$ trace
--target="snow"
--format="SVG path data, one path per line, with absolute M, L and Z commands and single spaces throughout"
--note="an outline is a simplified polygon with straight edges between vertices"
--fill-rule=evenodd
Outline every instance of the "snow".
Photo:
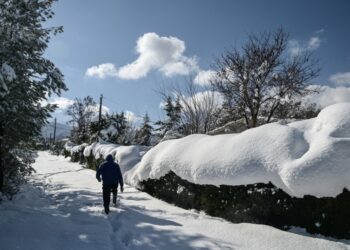
M 102 213 L 102 205 L 101 184 L 96 181 L 95 172 L 89 169 L 85 169 L 77 163 L 73 163 L 61 156 L 52 156 L 45 152 L 39 152 L 39 157 L 33 166 L 36 172 L 14 201 L 7 201 L 0 204 L 0 235 L 1 249 L 45 250 L 50 249 L 94 249 L 109 250 L 140 249 L 144 250 L 153 249 L 234 249 L 238 250 L 247 249 L 294 249 L 325 249 L 350 249 L 350 241 L 337 242 L 332 239 L 322 238 L 315 238 L 298 229 L 293 229 L 294 233 L 282 231 L 269 226 L 250 224 L 246 223 L 236 224 L 230 223 L 222 219 L 210 217 L 201 212 L 184 210 L 156 199 L 131 187 L 126 186 L 124 193 L 118 195 L 120 199 L 118 208 L 113 208 L 108 216 Z
M 4 97 L 9 91 L 8 87 L 5 81 L 5 80 L 10 82 L 14 80 L 16 77 L 16 76 L 15 72 L 11 66 L 6 63 L 3 63 L 0 69 L 0 97 Z
M 70 152 L 71 152 L 71 149 L 75 146 L 76 146 L 73 142 L 69 141 L 67 141 L 64 146 L 64 149 Z
M 114 157 L 115 161 L 120 165 L 122 172 L 128 171 L 134 167 L 141 159 L 141 158 L 150 147 L 148 147 L 137 145 L 127 146 L 123 146 L 116 144 L 100 142 L 96 142 L 84 148 L 84 156 L 87 157 L 92 154 L 95 159 L 99 159 L 101 156 L 104 160 L 110 153 Z
M 322 110 L 317 118 L 287 124 L 279 123 L 274 123 L 247 130 L 238 134 L 220 135 L 212 136 L 196 134 L 180 139 L 166 141 L 159 144 L 146 153 L 141 162 L 133 169 L 125 174 L 128 183 L 136 185 L 141 181 L 150 178 L 157 179 L 172 171 L 180 177 L 193 183 L 218 185 L 241 185 L 272 182 L 276 186 L 293 196 L 300 197 L 308 194 L 318 197 L 335 196 L 342 192 L 344 188 L 350 189 L 350 156 L 349 152 L 350 144 L 350 103 L 343 103 L 330 106 Z
M 77 145 L 70 148 L 70 152 L 71 154 L 80 152 L 82 150 L 87 146 L 89 145 L 86 143 L 82 143 L 84 144 Z
M 12 81 L 16 78 L 16 74 L 14 70 L 11 66 L 6 63 L 3 63 L 1 69 L 2 76 L 8 81 Z
M 102 135 L 107 137 L 109 133 L 110 134 L 118 134 L 118 131 L 114 125 L 115 124 L 110 124 L 108 128 L 101 130 L 101 132 L 100 132 Z

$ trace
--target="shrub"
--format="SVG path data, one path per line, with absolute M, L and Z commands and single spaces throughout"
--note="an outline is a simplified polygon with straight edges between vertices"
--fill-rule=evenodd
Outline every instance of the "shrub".
M 171 172 L 159 179 L 149 179 L 141 182 L 140 189 L 148 193 L 153 196 L 186 209 L 192 209 L 201 210 L 212 216 L 220 217 L 235 223 L 243 223 L 241 222 L 264 224 L 270 225 L 284 230 L 288 230 L 292 226 L 305 228 L 307 232 L 321 234 L 338 238 L 343 238 L 350 239 L 350 224 L 347 220 L 350 216 L 350 192 L 346 189 L 336 197 L 317 198 L 313 196 L 305 196 L 301 198 L 292 197 L 271 183 L 264 184 L 260 183 L 248 185 L 233 186 L 223 185 L 219 187 L 211 185 L 202 185 L 194 184 L 182 179 Z

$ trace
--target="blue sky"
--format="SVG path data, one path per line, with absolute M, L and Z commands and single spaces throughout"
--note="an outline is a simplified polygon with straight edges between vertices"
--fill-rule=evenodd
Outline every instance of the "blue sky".
M 62 109 L 55 114 L 63 121 L 63 110 L 73 97 L 82 97 L 90 95 L 97 101 L 100 94 L 105 95 L 104 104 L 112 111 L 129 110 L 139 117 L 147 111 L 153 120 L 160 119 L 162 115 L 159 105 L 161 98 L 155 91 L 160 83 L 170 85 L 174 82 L 181 83 L 188 74 L 195 76 L 199 73 L 208 70 L 216 57 L 232 46 L 240 46 L 246 39 L 248 34 L 274 30 L 280 26 L 290 33 L 290 51 L 305 50 L 312 50 L 316 58 L 320 59 L 321 74 L 314 82 L 321 85 L 328 85 L 327 90 L 333 99 L 350 100 L 350 49 L 350 33 L 348 27 L 350 23 L 350 1 L 343 0 L 331 1 L 320 0 L 316 1 L 256 0 L 235 1 L 231 0 L 180 0 L 176 1 L 156 0 L 100 0 L 61 0 L 54 4 L 55 17 L 46 25 L 64 25 L 64 33 L 58 35 L 52 39 L 46 54 L 63 72 L 69 89 L 59 101 Z M 320 99 L 330 99 L 325 93 Z

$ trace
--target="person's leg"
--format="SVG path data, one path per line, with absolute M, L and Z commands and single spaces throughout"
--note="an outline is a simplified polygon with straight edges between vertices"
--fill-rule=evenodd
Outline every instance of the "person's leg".
M 114 185 L 112 189 L 113 197 L 113 205 L 116 206 L 117 196 L 117 192 L 118 188 L 117 190 L 117 185 Z
M 108 215 L 109 212 L 109 208 L 110 198 L 111 187 L 108 185 L 103 185 L 103 198 L 105 211 Z

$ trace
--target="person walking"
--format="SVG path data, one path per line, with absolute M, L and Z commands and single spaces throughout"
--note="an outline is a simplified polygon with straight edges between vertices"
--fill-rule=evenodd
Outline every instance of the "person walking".
M 122 193 L 124 191 L 123 187 L 124 183 L 123 184 L 123 179 L 119 165 L 115 162 L 114 161 L 113 156 L 109 154 L 106 158 L 104 162 L 100 165 L 96 173 L 96 178 L 100 183 L 101 181 L 101 177 L 102 175 L 103 188 L 102 186 L 103 194 L 103 201 L 105 212 L 107 215 L 109 212 L 110 197 L 111 191 L 113 194 L 113 205 L 116 206 L 117 194 L 118 186 L 120 183 L 120 188 Z

